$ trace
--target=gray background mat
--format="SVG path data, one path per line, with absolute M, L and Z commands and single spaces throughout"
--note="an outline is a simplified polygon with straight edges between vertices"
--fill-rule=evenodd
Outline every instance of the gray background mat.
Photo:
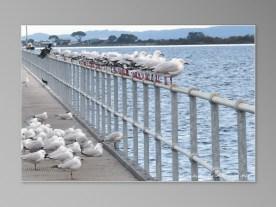
M 0 176 L 0 206 L 6 207 L 27 206 L 54 206 L 63 206 L 70 207 L 83 205 L 88 206 L 109 206 L 113 207 L 136 206 L 191 206 L 196 207 L 223 206 L 270 207 L 275 206 L 276 197 L 275 192 L 276 168 L 274 154 L 276 145 L 275 128 L 276 118 L 275 114 L 276 98 L 273 97 L 275 84 L 275 39 L 276 1 L 270 0 L 204 0 L 192 1 L 175 0 L 171 1 L 139 0 L 134 1 L 128 0 L 103 0 L 99 1 L 89 0 L 70 1 L 66 0 L 49 0 L 45 1 L 31 0 L 20 1 L 12 0 L 1 0 L 0 7 L 0 32 L 1 42 L 0 57 L 1 61 L 0 78 L 0 99 L 1 129 L 0 161 L 1 165 Z M 215 184 L 207 183 L 122 183 L 21 183 L 21 163 L 19 157 L 20 146 L 19 141 L 19 132 L 21 121 L 20 63 L 20 24 L 33 24 L 185 24 L 257 24 L 257 58 L 256 62 L 257 78 L 257 100 L 256 104 L 257 112 L 257 125 L 256 129 L 257 149 L 257 182 L 252 184 L 234 183 L 219 183 Z

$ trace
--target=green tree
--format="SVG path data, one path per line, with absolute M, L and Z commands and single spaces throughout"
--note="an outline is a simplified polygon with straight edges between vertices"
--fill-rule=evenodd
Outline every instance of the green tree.
M 47 38 L 50 40 L 58 44 L 60 39 L 59 38 L 57 35 L 51 35 Z
M 192 41 L 190 42 L 195 42 L 203 40 L 205 37 L 204 33 L 200 32 L 189 32 L 187 36 L 187 40 Z
M 83 37 L 86 36 L 86 33 L 82 31 L 76 31 L 78 32 L 74 32 L 70 35 L 73 37 L 77 39 L 79 43 L 80 42 L 81 42 Z
M 118 38 L 114 35 L 112 35 L 108 37 L 108 42 L 111 42 L 112 43 L 116 41 L 117 39 Z
M 118 43 L 133 43 L 137 41 L 138 39 L 139 38 L 132 34 L 121 34 L 119 38 L 117 40 Z

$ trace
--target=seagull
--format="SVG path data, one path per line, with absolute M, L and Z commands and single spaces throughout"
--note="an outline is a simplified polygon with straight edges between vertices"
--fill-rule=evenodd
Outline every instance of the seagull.
M 26 137 L 25 133 L 29 130 L 26 128 L 22 128 L 21 131 L 21 138 L 23 139 L 27 138 Z
M 47 112 L 42 112 L 44 113 L 34 115 L 33 118 L 38 118 L 38 120 L 43 121 L 45 121 L 48 117 Z
M 159 74 L 163 74 L 165 77 L 165 85 L 166 83 L 166 77 L 169 76 L 170 78 L 171 86 L 172 84 L 172 77 L 176 76 L 181 73 L 184 69 L 184 64 L 189 64 L 182 59 L 180 58 L 173 58 L 172 60 L 162 63 L 156 66 L 155 67 L 153 71 L 154 73 Z
M 85 143 L 89 140 L 88 139 L 84 133 L 83 133 L 81 129 L 76 129 L 75 134 L 74 136 L 76 141 L 81 145 L 84 143 Z
M 25 149 L 29 150 L 31 152 L 35 152 L 43 148 L 44 144 L 44 143 L 41 137 L 38 137 L 37 140 L 27 139 L 23 141 L 23 145 Z
M 42 125 L 41 122 L 37 121 L 39 122 L 33 122 L 29 124 L 28 129 L 32 129 L 36 130 L 37 129 Z
M 48 158 L 60 161 L 60 162 L 64 162 L 65 160 L 72 159 L 73 157 L 73 152 L 72 150 L 67 148 L 63 146 L 60 146 L 58 149 L 46 156 L 48 157 Z
M 54 136 L 53 138 L 47 140 L 47 143 L 45 140 L 45 144 L 44 149 L 47 151 L 53 151 L 57 149 L 61 146 L 64 146 L 65 144 L 65 142 L 63 138 L 61 137 Z
M 65 135 L 65 131 L 61 129 L 55 129 L 53 130 L 54 134 L 55 135 L 59 137 L 64 137 Z
M 28 122 L 27 120 L 28 124 L 30 124 L 35 122 L 39 122 L 38 118 L 31 118 Z
M 87 140 L 87 141 L 80 144 L 81 149 L 93 147 L 94 148 L 95 147 L 92 141 L 91 140 Z
M 114 144 L 114 148 L 117 149 L 118 149 L 117 143 L 121 140 L 123 139 L 123 133 L 118 131 L 117 131 L 115 132 L 114 132 L 108 135 L 103 141 L 104 142 L 113 142 Z
M 91 157 L 99 157 L 103 155 L 103 144 L 101 143 L 97 143 L 95 147 L 93 146 L 88 147 L 83 149 L 81 153 L 86 156 Z
M 22 134 L 22 138 L 24 139 L 36 137 L 34 136 L 36 135 L 34 130 L 32 129 L 26 129 L 28 130 L 24 130 L 24 132 Z
M 72 113 L 68 111 L 69 112 L 67 112 L 64 114 L 56 114 L 55 116 L 61 119 L 66 120 L 73 119 L 73 114 Z
M 67 145 L 67 148 L 71 149 L 74 154 L 78 154 L 81 153 L 81 148 L 79 143 L 78 142 L 74 142 L 74 143 Z
M 39 150 L 39 151 L 27 154 L 21 156 L 21 159 L 34 164 L 35 170 L 37 170 L 36 166 L 37 164 L 38 163 L 43 160 L 44 160 L 46 152 L 43 150 Z
M 55 167 L 63 169 L 69 169 L 70 171 L 70 177 L 72 181 L 73 177 L 73 171 L 77 171 L 76 170 L 80 169 L 81 165 L 82 165 L 80 157 L 76 156 L 72 158 L 64 161 L 64 162 L 56 166 L 52 166 Z
M 65 134 L 64 137 L 63 137 L 66 143 L 66 144 L 75 142 L 76 140 L 76 135 L 75 137 L 76 133 L 76 130 L 72 128 L 67 128 L 69 129 L 65 130 Z

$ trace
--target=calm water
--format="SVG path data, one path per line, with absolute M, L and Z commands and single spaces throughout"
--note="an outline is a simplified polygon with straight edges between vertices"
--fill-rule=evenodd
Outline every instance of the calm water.
M 251 104 L 255 105 L 255 45 L 216 45 L 214 46 L 173 46 L 151 47 L 124 47 L 80 48 L 68 48 L 75 51 L 87 50 L 95 50 L 100 52 L 115 51 L 122 53 L 130 53 L 143 50 L 151 53 L 155 50 L 161 50 L 168 59 L 177 57 L 187 60 L 190 64 L 186 66 L 184 72 L 179 76 L 174 78 L 174 83 L 180 86 L 189 87 L 194 86 L 205 92 L 218 92 L 221 96 L 234 100 L 241 99 Z M 235 110 L 224 107 L 220 107 L 220 129 L 221 151 L 221 167 L 224 173 L 236 180 L 238 179 L 237 131 Z M 210 115 L 210 105 L 208 101 L 197 99 L 198 117 L 198 144 L 199 156 L 211 163 L 211 138 Z M 185 149 L 190 150 L 189 125 L 189 101 L 187 96 L 183 95 L 179 95 L 178 99 L 179 135 L 180 146 Z M 247 114 L 247 121 L 248 166 L 249 176 L 249 180 L 255 181 L 255 115 Z M 171 104 L 170 93 L 165 90 L 161 90 L 161 104 L 162 136 L 171 141 Z M 163 145 L 162 152 L 162 172 L 163 180 L 171 180 L 171 167 L 172 163 L 171 152 L 167 145 Z M 180 180 L 190 180 L 190 161 L 183 155 L 179 153 Z M 152 87 L 149 87 L 149 93 L 150 101 L 149 106 L 150 128 L 154 129 L 154 91 Z M 142 94 L 143 90 L 142 86 L 138 84 L 138 120 L 143 124 L 143 109 Z M 153 137 L 150 142 L 150 170 L 152 175 L 155 176 L 155 145 Z M 140 130 L 139 135 L 139 164 L 143 167 L 143 134 Z M 132 117 L 132 103 L 131 82 L 128 80 L 128 114 Z M 211 180 L 212 178 L 209 171 L 201 167 L 199 169 L 199 176 L 200 180 Z M 129 148 L 129 153 L 132 157 L 132 126 L 128 124 Z M 122 99 L 119 99 L 119 106 L 122 106 Z M 122 121 L 120 124 L 120 130 L 122 130 Z

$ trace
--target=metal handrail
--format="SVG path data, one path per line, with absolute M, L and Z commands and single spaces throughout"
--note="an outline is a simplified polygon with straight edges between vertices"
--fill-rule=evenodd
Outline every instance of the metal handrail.
M 233 101 L 220 97 L 216 94 L 202 92 L 197 89 L 172 86 L 165 85 L 161 83 L 143 80 L 128 76 L 110 72 L 111 71 L 93 68 L 49 57 L 43 61 L 47 63 L 42 66 L 34 62 L 42 62 L 42 60 L 32 53 L 23 51 L 23 62 L 30 66 L 30 70 L 37 70 L 36 75 L 43 73 L 61 85 L 55 87 L 57 93 L 61 93 L 61 87 L 64 87 L 67 97 L 62 97 L 71 103 L 77 96 L 77 110 L 87 123 L 94 123 L 96 117 L 96 128 L 101 134 L 106 134 L 106 124 L 110 134 L 111 130 L 111 115 L 114 115 L 114 130 L 118 130 L 118 117 L 123 121 L 123 133 L 127 138 L 127 122 L 133 125 L 134 144 L 134 161 L 138 163 L 138 129 L 142 130 L 144 134 L 144 169 L 149 173 L 149 135 L 155 138 L 156 144 L 156 179 L 162 180 L 161 153 L 161 142 L 167 145 L 171 148 L 173 155 L 173 180 L 179 180 L 178 169 L 178 152 L 182 153 L 191 160 L 191 176 L 193 181 L 198 180 L 198 164 L 209 170 L 213 176 L 214 180 L 221 180 L 230 181 L 231 179 L 220 171 L 219 135 L 218 104 L 235 109 L 237 111 L 239 154 L 239 180 L 247 180 L 247 162 L 246 158 L 247 154 L 246 137 L 246 126 L 245 113 L 255 113 L 255 107 L 240 101 Z M 210 101 L 211 107 L 212 129 L 212 165 L 203 160 L 197 155 L 196 106 L 196 97 Z M 177 93 L 187 94 L 190 98 L 191 152 L 182 149 L 178 144 L 178 136 L 177 97 Z M 160 88 L 171 90 L 172 104 L 172 142 L 168 142 L 165 138 L 161 136 L 160 127 Z M 153 85 L 155 89 L 155 131 L 148 128 L 148 85 Z M 143 83 L 144 111 L 144 124 L 139 123 L 137 119 L 137 83 Z M 126 79 L 132 80 L 133 92 L 133 118 L 127 116 L 126 106 L 127 94 L 126 90 L 127 86 Z M 118 113 L 118 78 L 122 78 L 123 113 Z M 107 90 L 107 98 L 105 94 L 105 80 L 107 80 L 107 87 L 110 87 L 110 82 L 112 76 L 114 83 L 114 107 L 111 106 L 111 95 L 109 90 Z M 53 61 L 56 64 L 68 64 L 70 67 L 70 74 L 68 71 L 55 68 L 50 68 L 49 61 Z M 126 137 L 123 144 L 125 156 L 128 157 L 128 140 Z M 34 58 L 33 62 L 25 57 L 28 54 Z M 91 86 L 92 82 L 96 85 L 96 96 L 93 86 Z M 101 79 L 102 94 L 99 89 Z M 87 112 L 91 112 L 92 116 L 87 116 Z M 108 116 L 107 124 L 105 114 L 106 112 Z M 70 98 L 70 90 L 73 95 Z M 100 119 L 100 109 L 102 117 Z M 73 80 L 71 83 L 68 78 Z M 96 76 L 96 84 L 94 79 Z M 59 95 L 64 96 L 64 94 Z

